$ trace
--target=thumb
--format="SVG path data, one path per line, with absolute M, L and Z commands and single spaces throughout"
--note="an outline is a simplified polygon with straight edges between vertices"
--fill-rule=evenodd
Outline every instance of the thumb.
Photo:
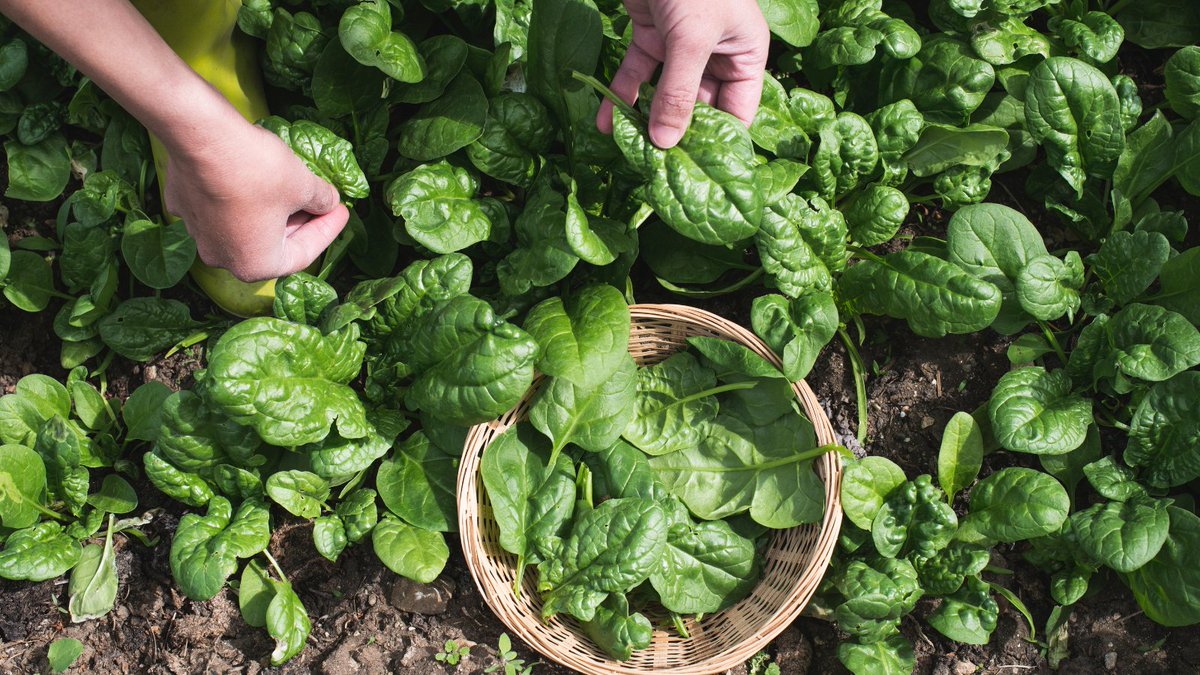
M 300 210 L 316 215 L 324 215 L 332 212 L 340 204 L 340 195 L 337 189 L 324 179 L 309 171 L 308 176 L 308 191 L 307 196 L 299 206 Z
M 283 261 L 285 269 L 284 274 L 289 274 L 305 269 L 324 252 L 348 223 L 349 212 L 346 206 L 336 202 L 332 209 L 324 214 L 313 217 L 293 229 L 286 235 L 283 245 Z

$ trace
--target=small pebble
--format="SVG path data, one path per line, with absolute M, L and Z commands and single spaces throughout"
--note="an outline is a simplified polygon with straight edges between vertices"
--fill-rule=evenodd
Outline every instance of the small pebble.
M 367 602 L 369 607 L 373 607 L 377 604 L 378 600 L 374 594 L 368 596 Z
M 907 416 L 907 414 L 905 411 L 901 411 L 899 414 L 899 417 L 904 418 L 908 417 Z
M 1106 669 L 1112 671 L 1116 669 L 1117 661 L 1117 652 L 1106 652 L 1103 658 Z
M 971 675 L 977 671 L 978 667 L 973 663 L 969 661 L 957 661 L 953 668 L 954 675 Z

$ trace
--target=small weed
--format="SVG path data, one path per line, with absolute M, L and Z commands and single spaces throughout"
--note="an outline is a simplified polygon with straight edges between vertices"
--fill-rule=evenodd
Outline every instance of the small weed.
M 462 660 L 468 657 L 470 653 L 470 647 L 466 645 L 460 645 L 456 640 L 448 640 L 444 643 L 442 651 L 435 655 L 435 659 L 452 666 L 458 666 Z
M 486 669 L 484 673 L 503 673 L 503 675 L 528 675 L 532 673 L 534 664 L 526 665 L 525 661 L 519 658 L 516 652 L 512 650 L 511 640 L 505 632 L 500 636 L 498 643 L 499 661 Z

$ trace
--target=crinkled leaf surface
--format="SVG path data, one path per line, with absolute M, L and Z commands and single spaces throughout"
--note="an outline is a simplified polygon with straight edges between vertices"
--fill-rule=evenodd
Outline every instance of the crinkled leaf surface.
M 1200 475 L 1200 372 L 1184 372 L 1165 382 L 1156 384 L 1137 407 L 1130 425 L 1129 442 L 1124 454 L 1125 461 L 1141 470 L 1143 480 L 1156 487 L 1168 487 L 1185 484 Z
M 386 198 L 394 214 L 403 217 L 405 230 L 414 240 L 436 253 L 449 253 L 463 249 L 487 238 L 491 229 L 491 223 L 480 202 L 474 198 L 478 189 L 477 180 L 465 169 L 455 167 L 443 161 L 436 164 L 422 165 L 399 177 L 388 186 Z
M 1133 572 L 1151 560 L 1159 553 L 1169 534 L 1170 524 L 1167 500 L 1134 499 L 1128 501 L 1097 504 L 1071 515 L 1071 525 L 1080 546 L 1088 555 L 1115 570 L 1124 573 Z
M 244 501 L 235 515 L 228 500 L 218 495 L 210 500 L 206 516 L 190 513 L 182 517 L 171 544 L 170 561 L 173 576 L 186 596 L 195 600 L 208 600 L 220 592 L 229 576 L 237 570 L 237 559 L 250 557 L 266 549 L 270 539 L 269 511 L 261 501 L 250 500 Z
M 638 379 L 637 368 L 632 358 L 626 354 L 620 365 L 604 380 L 590 388 L 582 387 L 560 377 L 551 378 L 538 393 L 530 410 L 529 418 L 532 425 L 552 440 L 554 449 L 560 451 L 570 442 L 592 452 L 602 451 L 615 443 L 634 418 Z
M 1064 454 L 1077 448 L 1083 443 L 1092 420 L 1092 402 L 1073 392 L 1070 378 L 1065 370 L 1048 371 L 1040 367 L 1029 367 L 1009 372 L 1002 376 L 992 393 L 988 409 L 994 433 L 1001 446 L 1009 450 L 1037 454 Z
M 537 342 L 540 348 L 538 368 L 548 375 L 568 380 L 582 387 L 591 389 L 607 380 L 618 367 L 624 365 L 628 352 L 630 317 L 626 301 L 622 293 L 611 286 L 589 286 L 566 299 L 555 297 L 542 302 L 529 311 L 523 327 Z
M 1056 479 L 1049 475 L 1032 469 L 1011 467 L 999 470 L 980 481 L 971 491 L 970 509 L 964 523 L 985 536 L 1000 542 L 1014 542 L 1046 535 L 1057 532 L 1066 520 L 1071 505 L 1066 491 Z

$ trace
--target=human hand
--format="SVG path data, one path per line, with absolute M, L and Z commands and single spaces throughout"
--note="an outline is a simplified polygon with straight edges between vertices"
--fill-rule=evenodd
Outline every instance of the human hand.
M 226 269 L 241 281 L 251 282 L 275 278 L 302 270 L 313 262 L 343 229 L 350 215 L 334 187 L 311 172 L 279 137 L 238 117 L 223 124 L 221 134 L 204 134 L 219 141 L 169 146 L 164 194 L 167 210 L 182 218 L 196 243 L 200 259 L 209 265 Z
M 623 0 L 633 23 L 632 42 L 611 84 L 611 90 L 631 105 L 636 101 L 640 84 L 649 81 L 660 63 L 663 67 L 651 107 L 649 133 L 652 143 L 664 149 L 678 143 L 689 124 L 696 100 L 713 105 L 750 124 L 758 108 L 769 45 L 769 29 L 755 0 Z M 612 102 L 604 100 L 599 111 L 596 124 L 605 134 L 612 131 Z

